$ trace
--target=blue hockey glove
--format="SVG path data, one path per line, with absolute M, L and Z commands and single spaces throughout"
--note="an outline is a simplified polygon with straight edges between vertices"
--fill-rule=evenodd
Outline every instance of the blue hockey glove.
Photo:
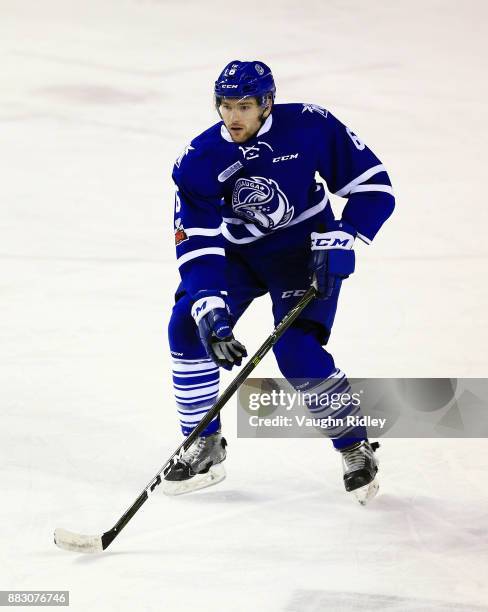
M 346 223 L 341 221 L 336 221 L 328 224 L 328 232 L 311 232 L 311 245 L 312 253 L 310 267 L 312 282 L 316 282 L 318 299 L 328 299 L 342 280 L 354 272 L 355 266 L 355 254 L 352 249 L 356 233 L 354 229 Z
M 200 291 L 195 295 L 195 299 L 191 313 L 198 327 L 200 338 L 210 358 L 220 367 L 230 371 L 234 365 L 241 366 L 242 358 L 247 356 L 247 352 L 244 346 L 233 337 L 232 330 L 232 317 L 223 295 L 218 294 L 214 291 Z

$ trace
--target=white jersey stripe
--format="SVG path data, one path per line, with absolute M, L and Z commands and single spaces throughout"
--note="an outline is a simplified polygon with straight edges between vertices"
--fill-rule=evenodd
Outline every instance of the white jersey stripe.
M 229 231 L 225 223 L 223 223 L 221 227 L 223 236 L 232 243 L 237 244 L 244 244 L 253 242 L 266 235 L 267 234 L 261 234 L 254 224 L 245 223 L 245 225 L 247 230 L 255 236 L 240 238 L 235 238 Z M 319 203 L 304 211 L 284 227 L 287 228 L 310 218 L 325 209 L 328 202 L 328 197 L 326 194 L 323 199 Z M 260 235 L 257 235 L 258 231 Z
M 197 249 L 189 252 L 179 257 L 177 261 L 178 267 L 180 267 L 187 262 L 199 257 L 207 255 L 214 255 L 225 256 L 225 249 L 218 247 L 209 247 L 207 248 Z
M 364 242 L 369 245 L 372 241 L 370 239 L 363 235 L 359 233 L 357 235 L 358 239 L 359 238 Z
M 185 229 L 185 232 L 188 237 L 197 236 L 217 236 L 221 234 L 221 230 L 220 227 L 212 229 L 213 228 L 206 228 L 197 227 Z
M 235 218 L 231 217 L 224 217 L 222 218 L 224 223 L 231 224 L 240 225 L 245 224 L 245 221 L 242 219 Z
M 252 235 L 257 237 L 258 239 L 266 235 L 258 229 L 254 224 L 246 224 L 246 227 L 247 229 Z
M 246 237 L 238 239 L 233 237 L 225 225 L 223 225 L 222 228 L 222 233 L 224 237 L 225 238 L 230 242 L 234 243 L 235 244 L 244 244 L 252 242 L 258 240 L 258 237 L 250 236 L 252 237 Z
M 392 187 L 388 185 L 376 184 L 365 184 L 363 185 L 359 185 L 353 188 L 350 193 L 352 194 L 358 192 L 367 192 L 371 191 L 378 192 L 384 192 L 394 196 Z
M 350 193 L 353 188 L 359 184 L 364 182 L 373 176 L 381 172 L 386 172 L 386 168 L 385 168 L 382 163 L 371 168 L 363 173 L 352 181 L 346 185 L 341 189 L 335 192 L 335 195 L 342 197 Z

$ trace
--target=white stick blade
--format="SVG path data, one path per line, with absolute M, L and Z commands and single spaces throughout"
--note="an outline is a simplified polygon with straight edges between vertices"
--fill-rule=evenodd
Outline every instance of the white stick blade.
M 96 553 L 103 552 L 102 540 L 100 536 L 94 536 L 77 534 L 61 528 L 56 528 L 54 534 L 54 541 L 57 546 L 62 549 L 74 552 L 83 553 Z

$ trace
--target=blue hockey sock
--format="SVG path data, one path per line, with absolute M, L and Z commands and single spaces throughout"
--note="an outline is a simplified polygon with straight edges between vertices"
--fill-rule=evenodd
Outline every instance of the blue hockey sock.
M 320 381 L 314 380 L 306 389 L 306 405 L 313 417 L 319 419 L 329 419 L 330 424 L 326 430 L 327 434 L 332 440 L 334 447 L 339 450 L 358 442 L 367 439 L 367 431 L 365 427 L 355 424 L 356 419 L 361 416 L 360 404 L 354 401 L 351 394 L 351 385 L 342 371 L 336 369 L 324 380 Z M 304 393 L 302 385 L 300 389 Z
M 197 328 L 191 314 L 191 300 L 188 295 L 184 295 L 176 301 L 168 327 L 168 334 L 172 357 L 173 384 L 181 428 L 184 435 L 188 436 L 215 403 L 219 388 L 219 369 L 208 356 L 199 338 Z M 220 420 L 217 416 L 200 435 L 206 436 L 216 432 L 220 426 Z
M 219 385 L 219 369 L 209 358 L 191 359 L 173 358 L 173 384 L 181 428 L 184 435 L 188 436 L 200 421 L 214 405 L 218 395 Z M 207 436 L 216 432 L 220 426 L 220 420 L 217 415 L 200 435 Z
M 348 423 L 347 417 L 354 417 L 361 416 L 360 406 L 352 402 L 350 385 L 345 374 L 336 368 L 333 358 L 321 345 L 314 330 L 297 326 L 290 328 L 276 344 L 274 348 L 275 355 L 281 372 L 294 388 L 304 394 L 308 408 L 314 418 L 321 419 L 329 417 L 334 420 L 335 426 L 325 429 L 326 433 L 332 440 L 334 447 L 339 450 L 359 441 L 367 439 L 367 429 L 363 426 L 357 426 Z

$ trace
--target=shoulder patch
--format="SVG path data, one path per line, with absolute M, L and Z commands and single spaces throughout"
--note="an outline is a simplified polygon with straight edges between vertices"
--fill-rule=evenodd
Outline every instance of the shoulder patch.
M 311 113 L 317 113 L 321 115 L 325 118 L 327 118 L 328 114 L 328 110 L 318 105 L 309 103 L 303 103 L 302 113 L 306 112 L 307 111 Z
M 177 246 L 181 243 L 189 239 L 184 229 L 182 222 L 180 218 L 179 218 L 175 220 L 175 245 Z
M 179 168 L 183 159 L 191 150 L 195 150 L 195 146 L 194 148 L 191 144 L 187 144 L 184 149 L 178 158 L 176 159 L 175 164 L 177 168 Z

